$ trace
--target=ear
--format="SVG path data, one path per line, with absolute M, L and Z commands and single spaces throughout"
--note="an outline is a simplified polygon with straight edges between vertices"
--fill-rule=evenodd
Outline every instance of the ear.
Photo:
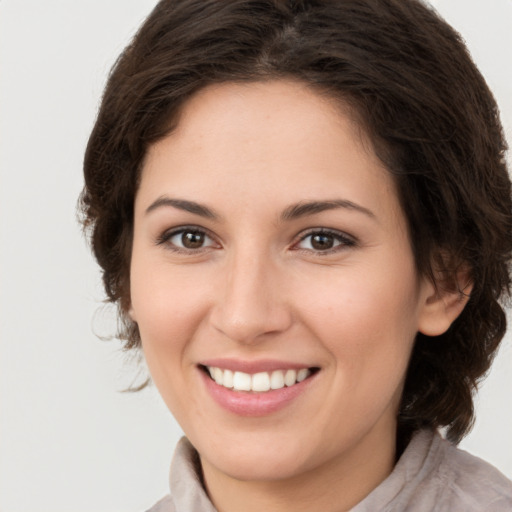
M 449 278 L 443 277 L 441 272 L 437 272 L 436 281 L 425 277 L 423 294 L 424 292 L 424 297 L 422 307 L 419 318 L 418 331 L 427 336 L 438 336 L 446 332 L 457 317 L 461 314 L 469 299 L 473 284 L 468 267 L 463 265 L 453 274 L 451 274 Z

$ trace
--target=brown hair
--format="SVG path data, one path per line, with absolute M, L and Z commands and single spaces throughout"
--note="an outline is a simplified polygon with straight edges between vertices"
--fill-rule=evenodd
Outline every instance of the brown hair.
M 112 69 L 85 156 L 85 186 L 80 201 L 83 223 L 90 231 L 93 251 L 103 271 L 104 286 L 109 300 L 118 304 L 127 349 L 141 346 L 137 326 L 125 315 L 130 302 L 129 276 L 134 200 L 143 159 L 148 146 L 170 132 L 176 124 L 180 108 L 196 91 L 212 83 L 292 78 L 349 105 L 395 180 L 401 204 L 407 218 L 418 272 L 433 277 L 443 275 L 442 286 L 455 286 L 458 265 L 467 266 L 474 286 L 466 308 L 446 333 L 433 339 L 418 333 L 406 380 L 399 420 L 412 431 L 423 426 L 448 427 L 448 438 L 458 442 L 471 426 L 473 417 L 472 393 L 490 365 L 507 326 L 501 302 L 510 295 L 510 274 L 512 211 L 510 184 L 504 155 L 506 148 L 495 100 L 457 33 L 432 10 L 417 0 L 165 0 L 158 4 Z

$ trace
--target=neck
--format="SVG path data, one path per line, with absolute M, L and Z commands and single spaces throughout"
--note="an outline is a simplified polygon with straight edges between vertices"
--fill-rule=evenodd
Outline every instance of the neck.
M 395 463 L 396 443 L 395 429 L 384 438 L 381 432 L 371 432 L 366 436 L 353 448 L 347 452 L 328 460 L 320 466 L 316 466 L 284 479 L 272 480 L 241 480 L 221 472 L 206 460 L 201 460 L 206 490 L 218 512 L 259 512 L 263 510 L 271 510 L 275 512 L 309 512 L 319 510 L 327 512 L 339 512 L 349 510 L 362 500 L 390 474 Z

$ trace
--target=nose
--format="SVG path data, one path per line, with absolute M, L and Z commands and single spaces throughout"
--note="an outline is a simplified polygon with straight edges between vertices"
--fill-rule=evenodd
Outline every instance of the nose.
M 217 282 L 221 282 L 210 317 L 213 327 L 230 339 L 237 342 L 247 344 L 257 343 L 269 337 L 286 331 L 292 323 L 292 314 L 286 300 L 279 268 L 269 260 L 268 256 L 261 256 L 239 254 L 233 257 L 226 266 L 226 270 Z

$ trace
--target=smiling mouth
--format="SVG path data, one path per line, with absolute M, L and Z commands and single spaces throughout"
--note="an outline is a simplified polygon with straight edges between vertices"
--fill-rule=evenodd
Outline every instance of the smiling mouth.
M 200 368 L 217 384 L 231 390 L 243 392 L 263 393 L 274 390 L 278 390 L 287 387 L 291 387 L 309 378 L 320 369 L 316 367 L 298 369 L 278 370 L 267 372 L 260 372 L 252 374 L 239 371 L 234 371 L 217 367 L 200 365 Z

